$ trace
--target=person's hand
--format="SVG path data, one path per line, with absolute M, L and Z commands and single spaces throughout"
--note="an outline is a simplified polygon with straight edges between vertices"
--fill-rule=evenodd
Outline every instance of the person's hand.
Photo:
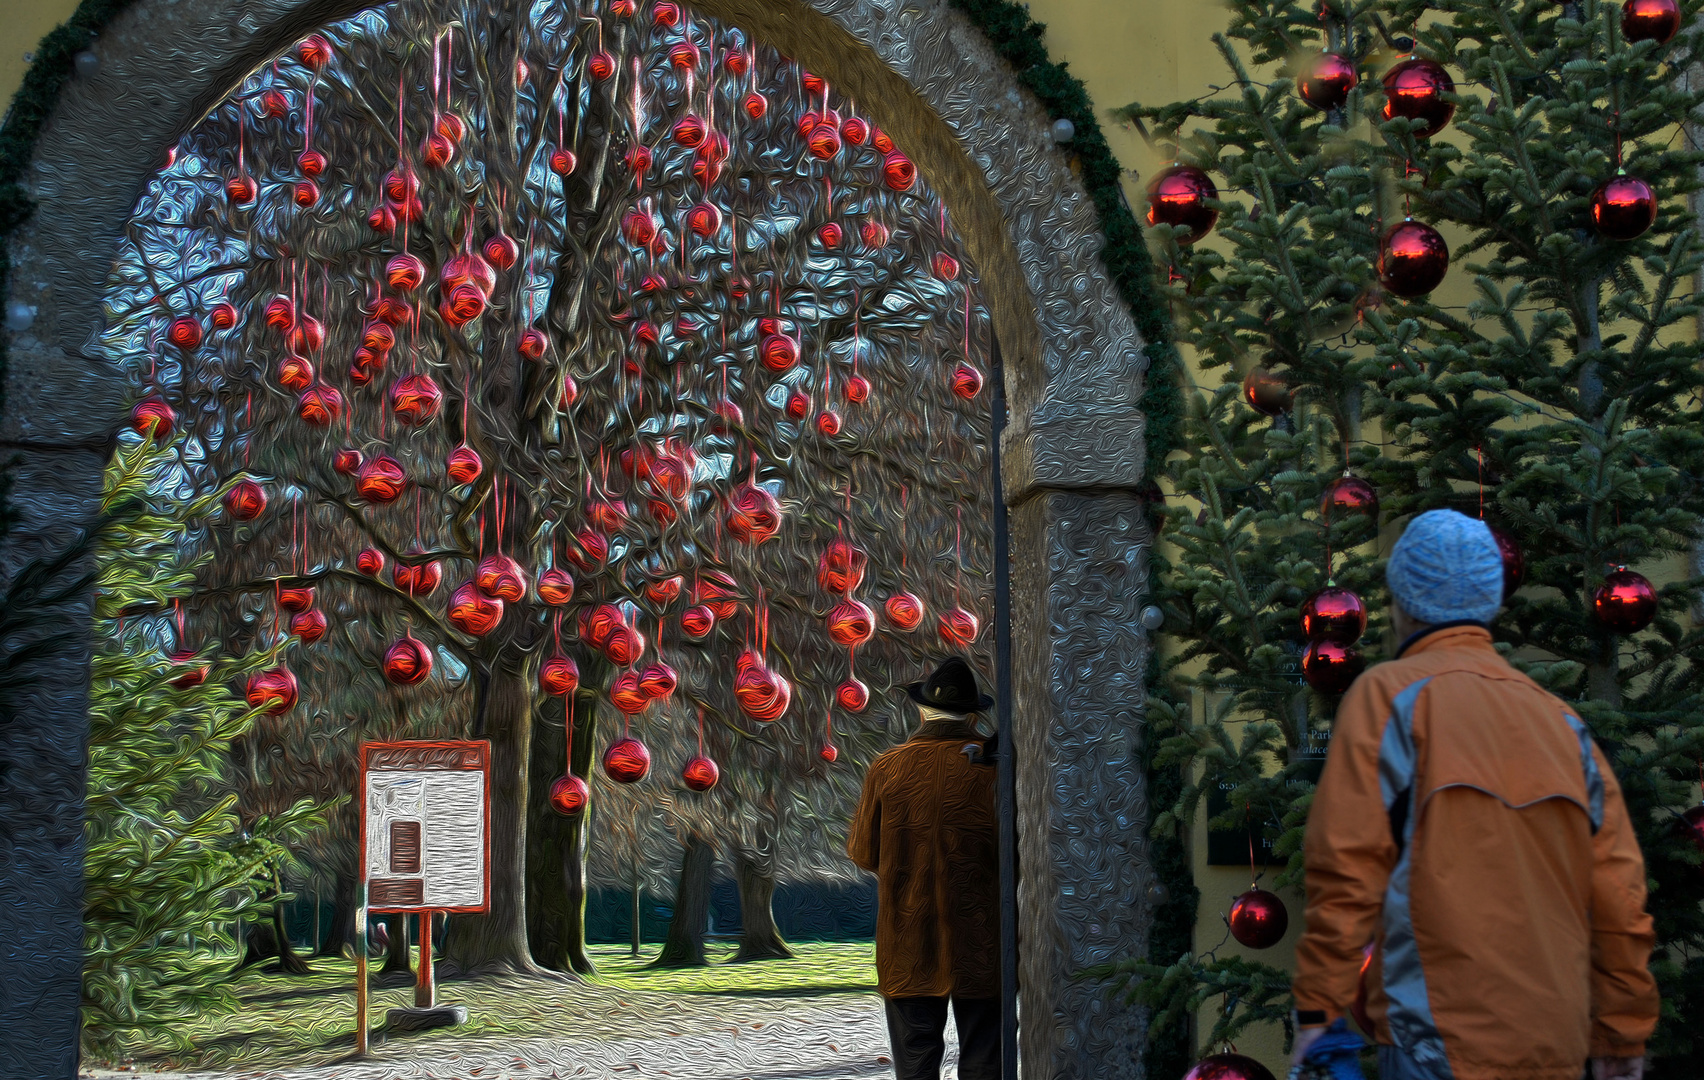
M 1309 1048 L 1326 1033 L 1326 1026 L 1314 1026 L 1303 1028 L 1297 1028 L 1292 1056 L 1292 1066 L 1301 1064 Z M 1593 1080 L 1605 1080 L 1605 1077 L 1598 1077 Z
M 1600 1057 L 1591 1059 L 1592 1073 L 1592 1080 L 1643 1080 L 1645 1059 L 1641 1057 Z

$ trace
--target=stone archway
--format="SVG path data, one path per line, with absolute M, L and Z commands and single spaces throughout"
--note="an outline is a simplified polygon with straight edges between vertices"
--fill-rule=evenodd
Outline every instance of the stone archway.
M 1102 242 L 1090 201 L 1046 136 L 1046 119 L 975 29 L 942 0 L 700 0 L 704 12 L 739 25 L 855 94 L 878 124 L 901 137 L 948 206 L 980 267 L 1002 350 L 1011 418 L 1003 442 L 1011 537 L 1013 710 L 1018 768 L 1021 1041 L 1025 1071 L 1034 1075 L 1138 1076 L 1143 1019 L 1071 978 L 1079 968 L 1145 950 L 1153 875 L 1143 837 L 1148 816 L 1139 752 L 1148 641 L 1134 618 L 1145 597 L 1148 533 L 1135 488 L 1142 473 L 1143 344 L 1096 255 Z M 101 72 L 69 87 L 40 142 L 28 181 L 40 207 L 16 243 L 13 296 L 39 308 L 34 326 L 15 341 L 5 442 L 22 454 L 13 504 L 20 516 L 6 564 L 67 540 L 71 523 L 87 518 L 124 407 L 121 381 L 82 352 L 99 319 L 98 299 L 119 233 L 147 177 L 164 163 L 164 150 L 247 69 L 315 26 L 366 5 L 278 0 L 246 4 L 196 0 L 166 6 L 144 1 L 112 25 L 96 46 Z M 9 995 L 0 1023 L 17 1076 L 74 1076 L 80 936 L 81 814 L 88 648 L 83 642 L 41 672 L 5 733 L 9 868 L 0 890 L 8 946 L 3 978 L 31 992 Z M 87 598 L 64 607 L 66 624 L 87 626 Z

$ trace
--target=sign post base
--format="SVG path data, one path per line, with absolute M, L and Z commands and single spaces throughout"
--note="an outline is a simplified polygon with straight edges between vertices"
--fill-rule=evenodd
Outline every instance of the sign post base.
M 459 1026 L 467 1022 L 468 1014 L 465 1005 L 448 1005 L 429 1008 L 405 1007 L 386 1010 L 385 1032 L 398 1033 L 430 1030 L 435 1028 Z

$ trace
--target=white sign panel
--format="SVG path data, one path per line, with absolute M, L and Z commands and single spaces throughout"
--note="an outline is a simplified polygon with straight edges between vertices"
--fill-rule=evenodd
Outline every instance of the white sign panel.
M 479 911 L 487 906 L 488 807 L 487 802 L 486 743 L 388 743 L 363 746 L 363 861 L 371 910 Z

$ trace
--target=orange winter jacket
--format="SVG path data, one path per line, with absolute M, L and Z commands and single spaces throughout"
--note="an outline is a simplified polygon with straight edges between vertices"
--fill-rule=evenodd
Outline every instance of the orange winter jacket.
M 1658 995 L 1647 965 L 1655 934 L 1645 906 L 1645 868 L 1615 777 L 1579 719 L 1565 705 L 1500 658 L 1484 626 L 1442 626 L 1411 642 L 1398 659 L 1371 668 L 1354 683 L 1342 704 L 1308 823 L 1305 846 L 1307 909 L 1294 986 L 1298 1019 L 1304 1026 L 1345 1016 L 1356 996 L 1364 947 L 1373 941 L 1366 1008 L 1378 1043 L 1397 1045 L 1429 1074 L 1461 1080 L 1579 1080 L 1588 1056 L 1639 1057 L 1658 1017 Z

